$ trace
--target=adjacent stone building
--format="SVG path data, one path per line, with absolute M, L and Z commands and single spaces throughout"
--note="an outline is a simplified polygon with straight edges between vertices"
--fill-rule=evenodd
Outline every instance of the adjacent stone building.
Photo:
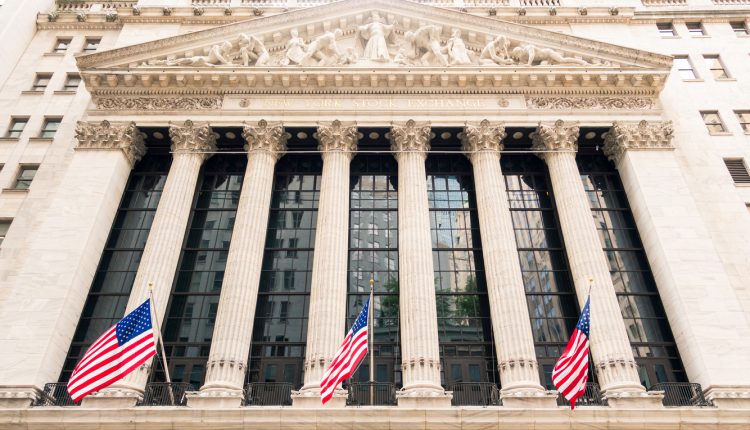
M 466 428 L 746 429 L 750 424 L 750 190 L 750 1 L 399 0 L 285 1 L 241 0 L 5 1 L 0 14 L 0 288 L 0 421 L 14 428 Z M 100 334 L 151 294 L 166 354 L 167 370 L 158 359 L 74 405 L 64 386 L 78 360 Z M 367 359 L 324 409 L 319 405 L 320 379 L 368 295 L 374 281 L 373 375 Z M 573 413 L 553 388 L 551 374 L 588 296 L 591 300 L 591 356 L 587 392 Z

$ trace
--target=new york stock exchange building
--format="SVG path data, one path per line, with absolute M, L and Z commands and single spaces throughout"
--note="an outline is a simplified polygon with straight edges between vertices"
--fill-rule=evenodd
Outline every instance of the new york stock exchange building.
M 0 428 L 30 429 L 750 429 L 750 2 L 743 0 L 341 0 L 214 0 L 6 1 L 0 10 L 0 189 Z M 65 388 L 75 366 L 95 339 L 150 296 L 165 352 L 112 385 L 74 403 Z M 368 297 L 374 280 L 372 354 L 322 407 L 320 380 Z M 555 389 L 551 374 L 590 295 L 590 380 L 574 411 Z

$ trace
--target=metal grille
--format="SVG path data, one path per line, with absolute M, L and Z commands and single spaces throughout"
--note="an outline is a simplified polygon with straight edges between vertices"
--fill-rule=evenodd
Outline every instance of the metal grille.
M 40 396 L 34 404 L 34 406 L 80 406 L 80 402 L 74 402 L 67 390 L 67 382 L 58 382 L 56 383 L 49 383 L 45 384 L 43 391 Z
M 747 168 L 744 163 L 743 159 L 725 159 L 724 162 L 731 176 L 735 183 L 750 183 L 750 175 Z
M 501 405 L 500 392 L 497 384 L 486 382 L 477 382 L 475 383 L 466 382 L 462 383 L 456 383 L 448 385 L 447 390 L 452 392 L 452 406 L 497 406 Z
M 648 391 L 664 391 L 663 405 L 668 407 L 689 406 L 713 406 L 705 398 L 700 384 L 694 383 L 659 383 L 650 387 Z
M 602 398 L 599 384 L 592 382 L 586 384 L 585 394 L 577 399 L 576 406 L 607 406 L 607 400 Z M 558 406 L 570 406 L 570 402 L 566 398 L 559 394 L 557 401 Z
M 179 382 L 167 383 L 159 382 L 147 383 L 143 399 L 137 406 L 186 406 L 187 400 L 185 395 L 187 391 L 195 391 L 195 388 L 192 384 Z
M 347 405 L 356 406 L 395 406 L 397 403 L 395 393 L 395 385 L 391 383 L 381 382 L 357 382 L 351 384 L 348 388 L 348 392 Z
M 286 383 L 266 382 L 268 383 L 251 383 L 246 385 L 245 392 L 245 404 L 248 406 L 290 406 L 292 403 L 291 397 L 292 383 Z

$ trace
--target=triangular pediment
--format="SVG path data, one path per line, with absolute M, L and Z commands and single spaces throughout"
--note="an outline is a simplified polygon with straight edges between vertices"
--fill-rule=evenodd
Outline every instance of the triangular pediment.
M 94 98 L 102 88 L 110 95 L 119 88 L 151 88 L 150 92 L 173 85 L 185 87 L 240 88 L 251 92 L 256 85 L 264 90 L 305 87 L 356 88 L 375 86 L 386 88 L 425 86 L 466 88 L 471 86 L 508 87 L 608 87 L 642 87 L 641 94 L 659 92 L 671 66 L 671 57 L 532 27 L 401 0 L 346 0 L 338 2 L 246 21 L 79 57 L 76 61 Z

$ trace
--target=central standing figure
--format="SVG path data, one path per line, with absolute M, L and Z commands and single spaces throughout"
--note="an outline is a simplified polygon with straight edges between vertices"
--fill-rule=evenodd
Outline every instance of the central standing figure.
M 378 12 L 373 12 L 370 23 L 362 26 L 358 26 L 357 31 L 356 40 L 358 45 L 364 45 L 364 49 L 361 58 L 379 62 L 389 62 L 390 58 L 387 39 L 392 36 L 394 26 L 386 24 L 380 16 Z

